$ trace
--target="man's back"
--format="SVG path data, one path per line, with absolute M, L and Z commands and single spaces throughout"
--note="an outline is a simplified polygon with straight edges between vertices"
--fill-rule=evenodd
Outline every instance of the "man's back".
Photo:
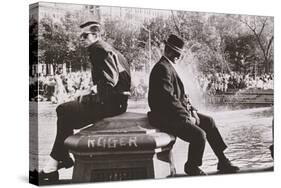
M 159 61 L 154 67 L 150 75 L 149 88 L 148 100 L 149 106 L 151 110 L 150 116 L 152 121 L 162 122 L 181 121 L 185 121 L 186 117 L 188 117 L 189 113 L 186 109 L 186 107 L 184 104 L 185 96 L 184 87 L 182 83 L 175 70 L 168 60 L 163 56 Z
M 106 85 L 109 85 L 114 88 L 114 92 L 122 93 L 122 92 L 130 90 L 131 81 L 129 64 L 123 55 L 118 51 L 112 47 L 107 43 L 101 40 L 100 40 L 90 46 L 89 49 L 90 60 L 92 65 L 92 76 L 94 84 L 98 84 L 98 88 L 102 88 Z

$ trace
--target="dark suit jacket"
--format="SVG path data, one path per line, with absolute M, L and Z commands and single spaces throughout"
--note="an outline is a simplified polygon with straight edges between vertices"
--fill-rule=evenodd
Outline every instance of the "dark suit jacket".
M 107 43 L 101 40 L 99 40 L 88 47 L 88 50 L 92 67 L 92 78 L 94 85 L 97 85 L 98 93 L 103 101 L 108 100 L 113 97 L 112 94 L 119 94 L 125 91 L 130 91 L 130 87 L 131 81 L 129 64 L 122 54 Z
M 154 66 L 150 75 L 149 86 L 148 100 L 151 111 L 148 115 L 149 120 L 152 125 L 157 127 L 162 126 L 172 126 L 168 124 L 178 122 L 185 122 L 189 121 L 189 118 L 193 109 L 185 94 L 184 86 L 176 71 L 169 61 L 163 56 L 155 66 Z

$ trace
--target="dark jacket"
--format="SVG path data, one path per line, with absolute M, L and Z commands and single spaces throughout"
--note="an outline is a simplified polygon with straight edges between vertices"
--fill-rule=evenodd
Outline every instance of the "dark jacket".
M 117 100 L 116 96 L 120 96 L 124 91 L 130 91 L 130 87 L 131 81 L 129 64 L 122 54 L 115 49 L 107 43 L 101 40 L 99 40 L 88 47 L 89 56 L 92 68 L 92 78 L 94 85 L 97 85 L 98 94 L 100 98 L 103 103 L 112 103 L 114 98 Z
M 176 71 L 169 61 L 163 56 L 155 66 L 154 66 L 150 75 L 149 86 L 148 100 L 151 111 L 148 115 L 149 120 L 152 125 L 157 127 L 162 126 L 172 126 L 171 123 L 176 122 L 184 122 L 188 121 L 191 114 L 191 110 L 195 110 L 191 105 L 185 94 L 184 86 Z

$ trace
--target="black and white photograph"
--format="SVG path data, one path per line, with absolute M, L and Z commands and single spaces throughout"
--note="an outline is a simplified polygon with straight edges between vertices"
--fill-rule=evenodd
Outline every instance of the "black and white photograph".
M 171 178 L 234 175 L 239 174 L 274 171 L 274 17 L 255 15 L 205 12 L 148 8 L 48 2 L 29 4 L 29 182 L 36 185 L 47 185 L 120 181 Z

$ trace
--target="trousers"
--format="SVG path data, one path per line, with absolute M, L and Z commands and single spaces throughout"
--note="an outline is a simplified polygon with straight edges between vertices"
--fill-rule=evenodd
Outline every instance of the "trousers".
M 207 140 L 210 145 L 216 156 L 220 156 L 227 147 L 217 127 L 213 118 L 204 114 L 198 113 L 200 120 L 200 124 L 196 125 L 186 122 L 173 122 L 169 125 L 161 127 L 156 127 L 163 131 L 173 135 L 189 143 L 188 156 L 187 163 L 196 166 L 202 166 L 202 160 L 206 142 Z
M 61 104 L 56 108 L 57 116 L 57 130 L 55 139 L 50 156 L 58 161 L 63 161 L 69 158 L 69 154 L 68 149 L 64 146 L 64 142 L 67 137 L 73 134 L 73 129 L 80 129 L 88 125 L 98 121 L 106 117 L 116 116 L 125 112 L 127 108 L 127 104 L 128 96 L 117 95 L 112 97 L 112 101 L 108 101 L 106 104 L 97 102 L 95 99 L 89 100 L 86 102 L 81 102 L 77 100 L 68 102 Z

